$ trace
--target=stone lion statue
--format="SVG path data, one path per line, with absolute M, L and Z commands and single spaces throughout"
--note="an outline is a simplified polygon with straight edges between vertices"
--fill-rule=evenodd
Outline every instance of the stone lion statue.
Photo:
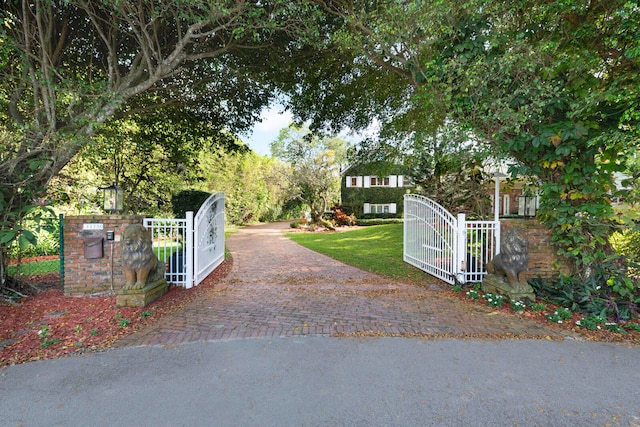
M 140 224 L 131 224 L 124 230 L 121 248 L 121 259 L 124 271 L 126 282 L 122 289 L 143 289 L 147 283 L 156 282 L 164 277 L 164 265 L 160 263 L 152 248 L 152 241 L 148 232 L 144 226 Z
M 519 230 L 510 228 L 505 231 L 502 237 L 500 252 L 488 263 L 486 268 L 488 273 L 506 277 L 509 283 L 514 289 L 525 288 L 529 287 L 526 278 L 526 271 L 528 264 L 528 241 L 525 235 Z

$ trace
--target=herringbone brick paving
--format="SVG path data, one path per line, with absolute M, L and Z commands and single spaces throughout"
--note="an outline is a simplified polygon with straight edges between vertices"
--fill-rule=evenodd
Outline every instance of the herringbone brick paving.
M 361 335 L 440 336 L 500 336 L 559 337 L 559 333 L 534 322 L 496 312 L 488 308 L 467 304 L 433 291 L 438 286 L 435 281 L 424 287 L 396 282 L 346 265 L 297 245 L 283 235 L 287 222 L 246 227 L 228 238 L 227 246 L 233 257 L 233 265 L 231 273 L 211 290 L 206 292 L 177 312 L 167 316 L 155 324 L 121 340 L 117 346 L 160 345 L 172 345 L 186 342 L 235 339 L 253 337 L 277 337 L 301 335 Z

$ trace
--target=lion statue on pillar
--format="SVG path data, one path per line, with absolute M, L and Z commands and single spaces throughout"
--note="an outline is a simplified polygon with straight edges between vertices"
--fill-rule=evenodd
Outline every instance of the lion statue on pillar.
M 509 228 L 503 233 L 501 244 L 500 253 L 496 254 L 494 258 L 490 260 L 486 266 L 487 274 L 482 283 L 482 289 L 486 292 L 496 293 L 506 295 L 510 300 L 515 301 L 527 299 L 531 301 L 535 301 L 535 296 L 532 288 L 528 283 L 526 277 L 526 271 L 528 267 L 529 257 L 528 239 L 522 231 L 514 228 Z
M 515 287 L 527 283 L 526 276 L 526 270 L 528 266 L 528 241 L 521 231 L 516 229 L 507 229 L 504 234 L 501 244 L 501 250 L 487 265 L 487 272 L 490 274 L 496 274 L 505 276 L 510 284 Z
M 147 283 L 152 283 L 164 278 L 164 265 L 160 263 L 152 248 L 152 242 L 151 237 L 145 227 L 140 224 L 131 224 L 124 230 L 121 251 L 121 260 L 123 267 L 126 281 L 123 289 L 128 290 L 143 289 Z

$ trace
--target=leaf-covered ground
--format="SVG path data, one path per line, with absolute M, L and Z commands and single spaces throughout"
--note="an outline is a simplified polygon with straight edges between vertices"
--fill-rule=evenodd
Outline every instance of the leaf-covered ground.
M 230 271 L 231 261 L 227 260 L 199 286 L 188 290 L 180 287 L 170 286 L 168 293 L 146 308 L 116 308 L 116 296 L 88 297 L 69 297 L 64 295 L 59 285 L 57 274 L 37 278 L 41 286 L 49 289 L 20 301 L 18 305 L 11 305 L 4 302 L 0 302 L 0 366 L 23 363 L 29 361 L 57 358 L 67 355 L 107 349 L 118 339 L 151 324 L 167 314 L 179 309 L 201 292 L 211 288 Z

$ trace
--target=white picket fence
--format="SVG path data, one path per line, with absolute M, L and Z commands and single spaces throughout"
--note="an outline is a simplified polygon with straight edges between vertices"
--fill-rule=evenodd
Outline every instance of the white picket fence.
M 495 256 L 500 244 L 500 221 L 467 221 L 464 214 L 453 215 L 435 201 L 420 195 L 408 194 L 404 196 L 404 261 L 452 285 L 457 281 L 461 283 L 481 282 L 486 273 L 485 267 L 488 261 Z
M 199 284 L 224 261 L 224 193 L 214 193 L 202 205 L 195 216 L 193 212 L 186 212 L 186 219 L 150 218 L 144 218 L 144 225 L 151 234 L 154 247 L 160 261 L 166 265 L 165 277 L 168 282 L 188 288 Z

